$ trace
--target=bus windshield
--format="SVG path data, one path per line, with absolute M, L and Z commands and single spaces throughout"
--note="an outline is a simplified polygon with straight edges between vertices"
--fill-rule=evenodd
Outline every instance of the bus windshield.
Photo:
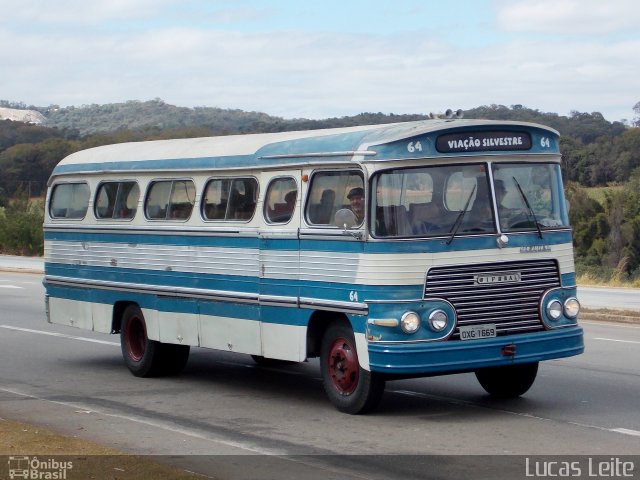
M 373 236 L 378 237 L 415 237 L 497 233 L 495 212 L 487 164 L 468 164 L 464 165 L 428 166 L 397 169 L 382 172 L 374 177 L 372 186 L 374 194 L 371 223 Z M 555 164 L 518 164 L 502 163 L 492 165 L 496 198 L 501 231 L 520 231 L 567 227 L 568 221 L 562 191 L 559 166 Z
M 486 233 L 495 232 L 495 221 L 492 207 L 486 164 L 468 164 L 397 169 L 380 173 L 373 180 L 373 189 L 375 193 L 372 224 L 373 235 L 377 237 L 400 237 L 439 236 L 451 234 L 455 229 L 460 233 Z
M 501 163 L 493 165 L 493 173 L 497 204 L 501 230 L 505 232 L 527 230 L 562 228 L 568 227 L 569 223 L 563 195 L 560 168 L 559 164 L 517 164 Z

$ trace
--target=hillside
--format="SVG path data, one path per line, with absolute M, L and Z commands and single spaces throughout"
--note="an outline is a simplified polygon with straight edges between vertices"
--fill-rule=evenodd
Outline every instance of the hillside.
M 15 121 L 33 124 L 42 124 L 46 122 L 45 116 L 41 113 L 37 111 L 33 110 L 29 110 L 10 108 L 0 107 L 0 120 L 6 120 Z
M 259 112 L 247 112 L 236 109 L 224 109 L 213 107 L 200 107 L 190 108 L 171 105 L 159 99 L 147 101 L 130 101 L 123 103 L 60 108 L 56 106 L 38 109 L 46 118 L 49 127 L 74 131 L 81 135 L 112 132 L 120 130 L 172 131 L 198 128 L 201 134 L 220 135 L 233 133 L 272 132 L 299 129 L 311 129 L 364 124 L 406 121 L 427 118 L 423 115 L 401 115 L 363 114 L 339 119 L 335 118 L 323 120 L 293 119 L 286 119 Z
M 24 112 L 28 110 L 40 112 L 47 120 L 41 125 L 12 120 L 0 121 L 0 206 L 8 207 L 0 220 L 0 251 L 42 252 L 42 238 L 36 239 L 34 235 L 41 232 L 41 208 L 30 206 L 27 198 L 44 195 L 48 178 L 55 165 L 67 155 L 79 150 L 105 144 L 144 140 L 323 128 L 408 121 L 428 118 L 423 114 L 404 115 L 373 113 L 363 113 L 354 116 L 319 120 L 280 118 L 265 113 L 207 107 L 187 108 L 168 104 L 159 99 L 149 101 L 61 108 L 57 106 L 35 107 L 0 100 L 0 107 Z M 571 206 L 570 215 L 573 228 L 578 273 L 609 279 L 614 278 L 635 280 L 640 278 L 640 119 L 636 119 L 631 128 L 619 122 L 609 122 L 598 112 L 589 113 L 573 112 L 568 117 L 519 106 L 490 105 L 470 109 L 464 112 L 466 118 L 530 121 L 551 126 L 561 132 L 562 169 Z M 585 187 L 600 187 L 597 202 L 588 194 Z M 633 109 L 640 117 L 640 101 Z M 16 234 L 22 225 L 25 234 Z M 35 220 L 25 223 L 30 214 Z M 34 238 L 27 241 L 27 233 Z
M 186 136 L 204 135 L 221 135 L 233 133 L 268 132 L 303 129 L 311 129 L 416 120 L 428 118 L 427 114 L 403 114 L 362 113 L 354 116 L 318 120 L 300 119 L 286 119 L 259 112 L 248 112 L 236 109 L 224 109 L 213 107 L 200 107 L 190 108 L 171 105 L 159 99 L 147 101 L 138 101 L 101 105 L 94 104 L 77 107 L 32 107 L 44 116 L 48 127 L 75 132 L 80 136 L 126 130 L 154 132 L 167 132 L 179 136 L 185 135 L 179 130 L 196 129 Z M 594 142 L 598 137 L 621 135 L 627 127 L 619 122 L 608 122 L 599 112 L 589 113 L 573 112 L 571 116 L 561 116 L 555 113 L 547 113 L 517 105 L 511 106 L 491 105 L 470 109 L 464 112 L 466 118 L 476 118 L 529 121 L 548 125 L 558 130 L 565 136 L 576 138 L 583 144 Z

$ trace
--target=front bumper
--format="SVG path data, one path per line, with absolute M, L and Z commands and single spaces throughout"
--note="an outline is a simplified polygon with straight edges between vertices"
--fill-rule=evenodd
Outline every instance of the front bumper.
M 583 330 L 580 326 L 570 328 L 499 337 L 489 339 L 462 341 L 458 340 L 428 342 L 368 343 L 370 371 L 388 374 L 424 376 L 471 371 L 483 368 L 535 362 L 578 355 L 584 351 Z

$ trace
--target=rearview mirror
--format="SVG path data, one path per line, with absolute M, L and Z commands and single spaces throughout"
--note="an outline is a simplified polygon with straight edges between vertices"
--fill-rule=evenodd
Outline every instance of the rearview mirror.
M 334 224 L 339 227 L 343 228 L 346 230 L 354 227 L 359 224 L 356 215 L 349 209 L 340 209 L 335 213 L 334 220 Z

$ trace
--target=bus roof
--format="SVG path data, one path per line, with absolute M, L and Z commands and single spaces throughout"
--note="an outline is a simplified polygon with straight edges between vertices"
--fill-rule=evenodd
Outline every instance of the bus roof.
M 54 170 L 51 178 L 66 173 L 81 173 L 115 171 L 212 169 L 221 168 L 258 168 L 275 165 L 298 164 L 304 162 L 361 160 L 368 155 L 377 160 L 374 146 L 387 146 L 396 142 L 414 138 L 432 139 L 447 132 L 471 132 L 492 131 L 509 132 L 522 131 L 531 132 L 536 131 L 557 140 L 559 133 L 551 128 L 538 124 L 522 122 L 482 120 L 456 120 L 433 119 L 421 121 L 327 129 L 180 139 L 121 143 L 97 147 L 73 153 L 61 161 Z

